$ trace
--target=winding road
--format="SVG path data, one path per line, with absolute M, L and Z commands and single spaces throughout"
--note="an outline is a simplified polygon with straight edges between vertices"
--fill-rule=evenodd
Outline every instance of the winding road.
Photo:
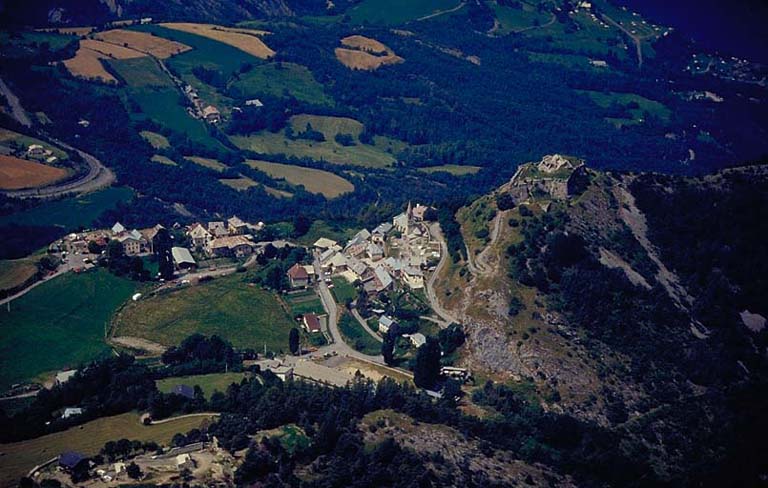
M 88 193 L 109 186 L 116 181 L 115 175 L 95 157 L 57 139 L 49 138 L 50 142 L 72 152 L 76 152 L 88 166 L 88 173 L 74 180 L 39 188 L 9 191 L 2 192 L 7 196 L 22 199 L 33 198 L 50 198 L 73 194 Z M 0 78 L 0 92 L 8 102 L 11 110 L 11 114 L 22 126 L 31 127 L 32 123 L 19 101 L 18 97 L 13 93 L 4 81 Z
M 434 289 L 434 284 L 438 275 L 440 274 L 448 259 L 448 251 L 446 243 L 438 223 L 434 223 L 429 226 L 429 231 L 432 237 L 438 240 L 440 244 L 440 260 L 434 271 L 426 283 L 426 291 L 427 297 L 434 312 L 444 321 L 448 324 L 461 322 L 456 317 L 443 308 L 438 299 Z

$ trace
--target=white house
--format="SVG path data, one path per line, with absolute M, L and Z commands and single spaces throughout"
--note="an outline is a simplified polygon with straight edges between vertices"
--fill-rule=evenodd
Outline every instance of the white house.
M 397 324 L 393 319 L 383 314 L 379 319 L 378 324 L 378 331 L 383 334 L 387 334 L 393 325 Z

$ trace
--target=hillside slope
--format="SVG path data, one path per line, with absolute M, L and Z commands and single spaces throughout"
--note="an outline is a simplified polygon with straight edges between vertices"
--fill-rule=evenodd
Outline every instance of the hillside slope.
M 722 452 L 737 453 L 738 447 L 728 444 L 739 422 L 755 422 L 738 417 L 738 401 L 746 391 L 754 393 L 749 409 L 765 400 L 766 353 L 766 250 L 768 200 L 763 190 L 768 179 L 768 166 L 738 168 L 701 178 L 607 174 L 588 169 L 573 159 L 547 156 L 541 163 L 524 166 L 508 184 L 460 209 L 456 214 L 468 257 L 445 269 L 436 284 L 439 301 L 466 324 L 468 343 L 463 360 L 477 375 L 498 381 L 533 386 L 544 408 L 597 422 L 622 434 L 649 459 L 659 478 L 673 480 L 704 460 L 727 462 Z

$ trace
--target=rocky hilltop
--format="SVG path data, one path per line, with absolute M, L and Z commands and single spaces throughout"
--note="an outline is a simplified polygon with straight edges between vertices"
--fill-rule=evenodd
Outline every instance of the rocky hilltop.
M 651 455 L 658 475 L 671 477 L 695 457 L 696 444 L 720 428 L 700 416 L 700 410 L 716 409 L 728 420 L 737 413 L 721 409 L 731 393 L 765 376 L 766 329 L 752 327 L 768 314 L 760 293 L 765 292 L 765 281 L 755 282 L 755 272 L 765 267 L 764 257 L 768 202 L 762 191 L 768 177 L 766 166 L 737 168 L 701 178 L 682 178 L 645 174 L 609 174 L 590 169 L 582 162 L 556 155 L 520 167 L 510 182 L 458 211 L 456 215 L 466 247 L 466 257 L 445 268 L 435 284 L 438 301 L 465 324 L 469 342 L 462 362 L 481 377 L 531 388 L 547 410 L 566 413 L 626 432 Z M 697 424 L 698 434 L 690 433 L 691 424 Z

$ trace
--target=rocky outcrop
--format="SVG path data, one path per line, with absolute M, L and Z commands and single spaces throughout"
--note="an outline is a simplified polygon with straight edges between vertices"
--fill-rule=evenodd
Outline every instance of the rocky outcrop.
M 520 203 L 543 198 L 562 200 L 569 198 L 578 192 L 582 188 L 587 177 L 586 167 L 583 162 L 571 160 L 560 155 L 546 155 L 539 163 L 529 163 L 521 166 L 512 178 L 509 185 L 509 190 L 516 203 Z

